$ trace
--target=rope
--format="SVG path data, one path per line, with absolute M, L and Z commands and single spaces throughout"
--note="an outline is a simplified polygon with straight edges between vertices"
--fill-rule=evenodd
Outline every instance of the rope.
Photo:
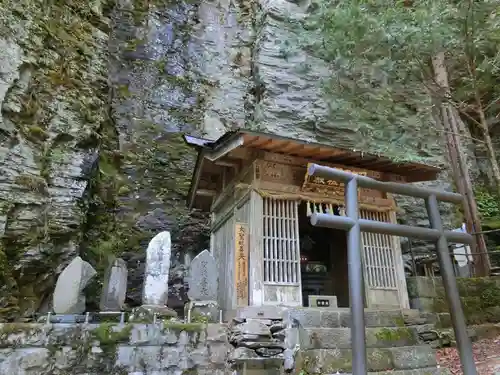
M 241 183 L 235 185 L 235 189 L 241 190 L 242 189 L 252 189 L 256 192 L 263 198 L 280 200 L 303 201 L 308 201 L 315 204 L 331 204 L 339 206 L 339 208 L 344 208 L 344 198 L 320 197 L 315 197 L 307 194 L 297 193 L 288 193 L 259 189 L 256 187 L 249 184 Z M 358 204 L 360 209 L 361 209 L 379 212 L 398 211 L 398 207 L 393 204 L 387 206 L 383 206 L 360 202 Z
M 339 208 L 344 208 L 344 201 L 342 198 L 316 197 L 311 197 L 311 196 L 298 193 L 288 193 L 274 192 L 266 190 L 262 190 L 255 188 L 253 190 L 257 192 L 260 196 L 264 198 L 282 200 L 303 201 L 310 202 L 316 204 L 331 204 L 339 206 Z M 397 208 L 393 205 L 387 206 L 382 206 L 370 204 L 359 202 L 359 208 L 361 209 L 380 212 L 394 211 Z

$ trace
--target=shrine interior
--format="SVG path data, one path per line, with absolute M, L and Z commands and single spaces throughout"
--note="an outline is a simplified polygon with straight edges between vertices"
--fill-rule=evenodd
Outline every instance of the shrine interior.
M 307 202 L 302 202 L 299 206 L 299 229 L 300 245 L 303 306 L 309 306 L 308 295 L 337 296 L 338 307 L 349 307 L 347 252 L 346 231 L 319 227 L 315 227 L 310 224 L 310 217 L 307 216 Z M 334 215 L 339 215 L 338 207 L 335 207 Z

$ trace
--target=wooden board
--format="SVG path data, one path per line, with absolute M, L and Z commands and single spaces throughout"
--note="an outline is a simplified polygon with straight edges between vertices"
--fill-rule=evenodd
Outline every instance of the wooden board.
M 305 176 L 308 168 L 262 160 L 255 161 L 255 179 L 261 182 L 261 189 L 267 184 L 274 186 L 275 190 L 291 193 L 310 193 L 331 198 L 344 200 L 344 184 L 333 180 L 327 180 L 308 176 L 305 182 Z M 385 194 L 379 191 L 375 190 L 359 188 L 359 201 L 369 204 L 373 204 L 392 205 L 392 200 L 385 199 Z M 376 177 L 371 171 L 362 170 L 357 168 L 351 168 L 335 166 L 341 170 L 365 176 Z
M 345 186 L 343 182 L 336 181 L 336 180 L 310 176 L 306 173 L 304 176 L 304 181 L 302 187 L 302 191 L 307 192 L 311 192 L 323 194 L 330 197 L 343 197 L 345 192 Z M 368 200 L 373 200 L 369 198 L 384 198 L 384 194 L 382 192 L 375 190 L 362 188 L 358 188 L 358 199 L 362 200 L 368 197 Z M 364 176 L 368 176 L 368 171 L 356 169 L 341 168 L 337 167 L 339 169 L 345 172 L 349 172 L 357 175 Z
M 248 225 L 244 223 L 236 223 L 235 226 L 235 275 L 236 299 L 237 307 L 241 307 L 248 306 L 249 302 L 249 256 Z
M 304 174 L 306 170 L 305 166 L 303 167 L 293 166 L 285 164 L 280 163 L 261 160 L 257 160 L 255 166 L 255 175 L 256 179 L 263 181 L 274 182 L 279 182 L 283 184 L 297 185 L 301 185 Z
M 306 165 L 309 163 L 316 163 L 316 164 L 335 168 L 344 169 L 348 167 L 343 165 L 314 160 L 269 152 L 262 152 L 259 156 L 262 160 L 284 164 L 291 165 Z M 375 179 L 383 181 L 401 182 L 402 183 L 406 182 L 406 177 L 392 173 L 383 172 L 360 168 L 353 167 L 349 167 L 349 170 L 353 172 L 366 172 L 366 176 Z

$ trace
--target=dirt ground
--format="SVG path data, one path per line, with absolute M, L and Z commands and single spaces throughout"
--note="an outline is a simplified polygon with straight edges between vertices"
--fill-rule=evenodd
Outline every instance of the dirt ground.
M 483 339 L 473 343 L 473 350 L 477 368 L 478 370 L 478 375 L 500 375 L 500 336 L 492 338 Z M 444 348 L 437 351 L 437 361 L 440 366 L 448 368 L 453 375 L 459 375 L 463 374 L 460 363 L 460 359 L 456 348 Z

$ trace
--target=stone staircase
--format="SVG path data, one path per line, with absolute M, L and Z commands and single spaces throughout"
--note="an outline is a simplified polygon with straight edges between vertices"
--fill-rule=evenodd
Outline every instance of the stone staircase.
M 441 374 L 446 373 L 437 367 L 435 351 L 430 343 L 438 339 L 438 335 L 434 328 L 434 319 L 432 315 L 421 314 L 418 310 L 365 310 L 366 339 L 367 351 L 367 365 L 369 373 L 378 374 L 389 373 L 395 375 L 418 375 Z M 350 309 L 337 309 L 333 310 L 308 308 L 289 310 L 290 317 L 299 321 L 304 331 L 300 344 L 300 350 L 296 358 L 296 373 L 311 374 L 323 374 L 350 373 L 352 369 L 352 353 L 350 335 Z
M 250 307 L 239 310 L 232 323 L 233 329 L 230 339 L 235 347 L 231 357 L 236 373 L 275 375 L 283 373 L 294 346 L 299 348 L 296 354 L 293 373 L 299 375 L 350 373 L 352 369 L 352 354 L 350 334 L 350 309 L 297 308 L 267 307 Z M 438 339 L 438 335 L 434 328 L 434 318 L 432 314 L 425 315 L 416 310 L 365 310 L 365 315 L 368 371 L 371 374 L 416 375 L 445 374 L 442 369 L 437 368 L 435 351 L 430 343 Z

